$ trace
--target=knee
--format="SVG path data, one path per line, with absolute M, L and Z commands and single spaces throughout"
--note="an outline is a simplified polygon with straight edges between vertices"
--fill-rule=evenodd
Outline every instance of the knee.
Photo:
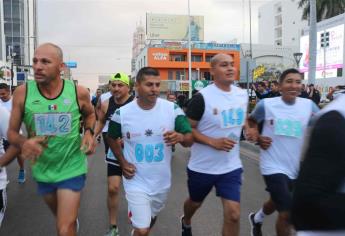
M 189 206 L 195 209 L 201 208 L 200 207 L 202 204 L 202 202 L 198 202 L 192 201 L 189 197 L 185 203 L 186 206 Z
M 120 191 L 120 187 L 118 186 L 112 185 L 108 185 L 108 194 L 111 196 L 116 196 L 118 195 Z
M 63 221 L 65 222 L 59 222 L 57 226 L 58 235 L 60 236 L 71 235 L 71 232 L 74 232 L 76 225 L 75 226 L 75 221 L 71 222 Z
M 239 223 L 240 219 L 240 210 L 238 209 L 230 209 L 232 210 L 228 210 L 225 214 L 224 217 L 224 221 L 227 223 L 232 223 L 230 224 Z
M 289 222 L 290 218 L 290 216 L 288 212 L 280 212 L 278 215 L 278 221 L 283 222 Z
M 148 228 L 144 228 L 146 229 L 135 229 L 135 233 L 136 232 L 138 236 L 145 236 L 149 235 L 149 233 L 150 229 Z

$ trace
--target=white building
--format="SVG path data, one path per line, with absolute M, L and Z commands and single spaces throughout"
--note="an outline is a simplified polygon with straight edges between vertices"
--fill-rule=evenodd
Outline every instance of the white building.
M 315 83 L 323 93 L 327 92 L 330 86 L 345 85 L 344 67 L 345 55 L 345 13 L 322 21 L 317 23 L 317 51 Z M 302 30 L 302 35 L 300 39 L 300 50 L 303 54 L 301 59 L 299 68 L 302 73 L 304 73 L 304 78 L 308 79 L 309 55 L 309 28 L 307 27 Z M 328 43 L 324 48 L 323 43 Z
M 259 44 L 271 45 L 280 46 L 299 46 L 299 39 L 301 35 L 301 30 L 308 25 L 308 21 L 302 20 L 302 8 L 298 8 L 298 0 L 274 0 L 260 7 L 258 12 L 259 30 Z
M 246 61 L 250 54 L 250 44 L 241 44 L 241 65 L 240 82 L 247 82 L 247 73 L 250 73 L 250 71 L 262 66 L 265 68 L 265 72 L 272 74 L 280 73 L 286 69 L 291 68 L 297 68 L 297 65 L 293 55 L 294 53 L 299 52 L 299 46 L 276 46 L 260 44 L 252 44 L 252 54 L 253 64 L 250 65 L 250 68 L 247 68 Z M 252 78 L 251 74 L 248 78 Z M 261 80 L 260 76 L 257 80 Z M 253 79 L 256 81 L 256 78 Z

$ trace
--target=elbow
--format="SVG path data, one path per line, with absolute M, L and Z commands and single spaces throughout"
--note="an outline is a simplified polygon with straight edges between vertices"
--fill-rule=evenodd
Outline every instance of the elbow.
M 192 134 L 187 134 L 189 135 L 185 135 L 184 140 L 181 144 L 183 147 L 190 147 L 192 146 L 194 142 L 194 138 L 193 138 Z

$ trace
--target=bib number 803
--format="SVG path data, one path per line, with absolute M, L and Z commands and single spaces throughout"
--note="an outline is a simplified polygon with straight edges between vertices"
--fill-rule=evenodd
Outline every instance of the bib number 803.
M 164 144 L 162 143 L 158 143 L 156 144 L 145 144 L 147 145 L 140 144 L 136 144 L 135 149 L 135 154 L 136 162 L 139 163 L 145 162 L 150 163 L 155 162 L 159 162 L 163 161 L 164 157 Z

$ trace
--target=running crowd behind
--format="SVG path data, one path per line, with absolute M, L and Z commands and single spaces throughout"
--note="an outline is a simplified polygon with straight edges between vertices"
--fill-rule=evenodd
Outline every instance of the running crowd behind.
M 213 188 L 221 201 L 223 212 L 223 224 L 220 230 L 223 236 L 238 236 L 240 231 L 240 203 L 243 169 L 240 157 L 240 142 L 242 134 L 247 140 L 260 146 L 260 170 L 270 197 L 248 215 L 252 236 L 262 236 L 261 229 L 266 217 L 277 211 L 276 236 L 287 236 L 295 234 L 299 236 L 345 236 L 345 97 L 342 85 L 331 91 L 326 97 L 334 102 L 319 110 L 320 94 L 313 84 L 306 86 L 302 84 L 302 77 L 298 70 L 292 68 L 283 72 L 278 80 L 269 84 L 262 82 L 252 86 L 257 98 L 257 102 L 252 112 L 248 113 L 249 99 L 247 91 L 234 85 L 234 80 L 238 72 L 230 55 L 217 53 L 210 61 L 213 83 L 201 90 L 193 92 L 193 97 L 189 100 L 172 93 L 167 94 L 167 99 L 160 98 L 160 75 L 156 69 L 149 67 L 141 68 L 136 76 L 134 96 L 127 74 L 119 72 L 109 77 L 109 92 L 102 94 L 102 90 L 97 90 L 97 96 L 91 100 L 87 89 L 59 76 L 64 67 L 61 47 L 51 43 L 44 43 L 35 50 L 33 61 L 34 79 L 15 89 L 12 97 L 7 85 L 0 83 L 0 226 L 5 215 L 7 176 L 5 167 L 14 159 L 18 160 L 19 170 L 18 182 L 23 184 L 25 180 L 24 160 L 28 160 L 39 193 L 55 218 L 57 235 L 62 236 L 78 235 L 78 216 L 81 194 L 85 184 L 88 169 L 86 156 L 94 153 L 97 141 L 104 140 L 107 172 L 109 228 L 104 230 L 106 236 L 119 236 L 117 220 L 120 187 L 122 183 L 128 205 L 128 216 L 132 227 L 131 236 L 148 236 L 167 200 L 171 184 L 171 167 L 172 153 L 178 143 L 184 147 L 191 148 L 191 155 L 187 167 L 188 198 L 181 205 L 180 225 L 182 236 L 192 236 L 192 220 Z M 21 131 L 22 122 L 25 126 L 26 132 Z

